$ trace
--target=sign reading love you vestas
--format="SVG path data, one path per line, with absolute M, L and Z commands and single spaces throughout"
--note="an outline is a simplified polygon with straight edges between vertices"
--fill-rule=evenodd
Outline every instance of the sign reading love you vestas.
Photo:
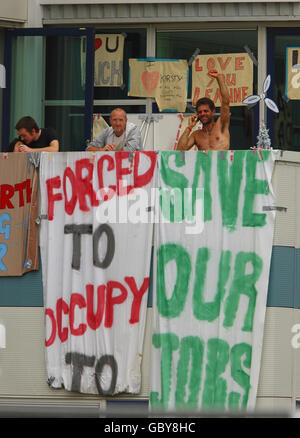
M 123 61 L 124 41 L 125 37 L 121 34 L 97 34 L 95 37 L 95 56 L 94 87 L 120 87 L 123 83 Z
M 176 110 L 180 112 L 185 112 L 187 100 L 188 72 L 188 65 L 186 60 L 168 60 L 136 59 L 129 59 L 129 96 L 144 97 L 153 97 L 155 98 L 160 111 L 167 110 Z
M 255 408 L 259 374 L 274 225 L 274 200 L 271 182 L 275 151 L 228 151 L 188 152 L 184 156 L 179 152 L 166 152 L 160 155 L 158 181 L 162 195 L 165 188 L 178 187 L 182 193 L 169 211 L 161 210 L 162 218 L 167 216 L 172 223 L 164 224 L 161 219 L 155 233 L 153 325 L 150 400 L 152 409 L 198 409 L 211 410 Z M 204 191 L 204 226 L 198 234 L 187 234 L 181 224 L 174 221 L 176 211 L 185 212 L 187 208 L 178 208 L 184 201 L 184 192 L 187 187 L 193 188 L 202 187 Z M 195 212 L 197 212 L 197 196 L 191 196 Z
M 41 193 L 41 213 L 48 218 L 41 223 L 41 248 L 43 276 L 46 335 L 45 341 L 48 382 L 52 387 L 93 394 L 112 395 L 120 392 L 139 393 L 141 381 L 140 367 L 142 356 L 149 278 L 152 236 L 152 224 L 129 221 L 124 215 L 124 210 L 135 191 L 142 188 L 147 192 L 152 187 L 157 155 L 153 152 L 136 152 L 131 159 L 128 152 L 90 153 L 60 153 L 53 154 L 41 153 L 40 173 Z M 116 200 L 123 215 L 123 220 L 114 222 L 105 211 L 111 207 Z

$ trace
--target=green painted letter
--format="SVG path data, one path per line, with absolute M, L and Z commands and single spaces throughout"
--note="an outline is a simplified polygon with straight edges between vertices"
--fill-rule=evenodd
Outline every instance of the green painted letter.
M 189 280 L 191 272 L 191 265 L 190 256 L 184 248 L 175 244 L 165 244 L 158 249 L 157 256 L 157 304 L 159 313 L 164 317 L 173 318 L 179 316 L 183 309 L 186 301 L 186 296 L 188 292 Z M 167 299 L 166 294 L 166 290 L 165 267 L 169 262 L 174 260 L 176 263 L 177 270 L 174 276 L 176 281 L 172 295 L 170 299 Z
M 235 263 L 234 274 L 232 285 L 230 289 L 229 294 L 225 301 L 224 311 L 225 315 L 223 326 L 226 327 L 232 327 L 235 319 L 239 304 L 240 297 L 242 294 L 247 296 L 249 299 L 248 307 L 242 331 L 252 331 L 253 327 L 253 320 L 256 302 L 257 291 L 255 285 L 262 271 L 263 265 L 262 259 L 254 252 L 245 253 L 244 251 L 237 254 Z M 248 263 L 252 264 L 253 271 L 250 274 L 246 274 L 246 267 Z
M 179 341 L 178 336 L 172 333 L 166 333 L 162 334 L 153 334 L 152 339 L 153 347 L 162 349 L 161 356 L 161 398 L 159 401 L 157 392 L 150 392 L 150 402 L 153 408 L 167 408 L 169 401 L 170 394 L 171 390 L 172 376 L 172 358 L 173 352 L 179 348 Z

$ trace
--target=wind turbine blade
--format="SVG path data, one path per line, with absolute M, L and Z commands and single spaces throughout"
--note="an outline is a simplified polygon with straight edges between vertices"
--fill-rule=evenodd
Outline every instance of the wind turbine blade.
M 264 99 L 265 103 L 269 109 L 277 113 L 279 113 L 279 110 L 275 102 L 268 98 L 266 98 Z
M 258 95 L 252 95 L 247 97 L 241 102 L 247 105 L 255 104 L 256 103 L 260 100 L 260 96 Z
M 270 86 L 271 82 L 271 78 L 270 73 L 265 79 L 263 83 L 263 93 L 266 93 Z

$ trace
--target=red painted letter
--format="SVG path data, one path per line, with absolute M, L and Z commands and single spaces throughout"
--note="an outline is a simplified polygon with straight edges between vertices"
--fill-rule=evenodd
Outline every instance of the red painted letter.
M 67 303 L 61 298 L 57 301 L 56 306 L 56 310 L 58 335 L 61 341 L 61 342 L 65 342 L 67 340 L 68 336 L 68 329 L 66 326 L 62 331 L 62 313 L 66 314 L 66 316 L 69 312 L 69 308 Z
M 46 180 L 48 199 L 48 220 L 53 220 L 54 216 L 54 202 L 62 200 L 62 195 L 63 194 L 59 193 L 54 194 L 53 191 L 54 188 L 58 188 L 57 189 L 61 187 L 61 181 L 59 176 Z
M 109 281 L 107 284 L 106 306 L 105 319 L 105 327 L 110 328 L 113 324 L 113 320 L 114 316 L 113 314 L 114 310 L 113 307 L 114 305 L 123 303 L 126 299 L 128 294 L 126 288 L 120 283 L 116 281 Z M 117 296 L 113 296 L 114 289 L 119 289 L 121 292 L 121 294 Z
M 91 329 L 96 330 L 101 324 L 103 317 L 104 313 L 105 297 L 105 285 L 100 285 L 97 289 L 97 309 L 95 314 L 94 309 L 94 286 L 91 284 L 86 285 L 87 309 L 87 320 L 88 324 Z
M 74 328 L 75 318 L 75 307 L 77 306 L 81 309 L 85 307 L 86 307 L 86 303 L 84 297 L 77 293 L 75 293 L 71 295 L 70 304 L 70 330 L 72 335 L 76 336 L 80 336 L 84 334 L 87 328 L 87 324 L 79 324 L 78 328 Z
M 131 314 L 130 318 L 129 323 L 132 324 L 139 322 L 139 318 L 141 302 L 143 296 L 148 289 L 149 285 L 149 278 L 145 278 L 142 285 L 140 289 L 138 289 L 135 281 L 134 277 L 125 277 L 125 280 L 134 296 L 131 309 Z

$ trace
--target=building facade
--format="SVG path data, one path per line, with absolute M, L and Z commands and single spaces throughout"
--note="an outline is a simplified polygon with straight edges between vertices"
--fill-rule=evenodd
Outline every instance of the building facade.
M 274 176 L 274 186 L 278 205 L 286 209 L 277 213 L 269 288 L 260 381 L 257 399 L 257 408 L 274 412 L 293 412 L 300 397 L 300 382 L 297 370 L 300 363 L 299 350 L 292 346 L 293 328 L 300 320 L 299 279 L 299 221 L 300 207 L 299 184 L 300 119 L 299 100 L 289 101 L 285 95 L 285 65 L 286 47 L 300 47 L 300 1 L 250 1 L 246 2 L 214 1 L 145 1 L 88 0 L 11 0 L 0 3 L 0 63 L 6 67 L 6 85 L 0 92 L 2 103 L 0 111 L 2 140 L 2 152 L 6 151 L 7 145 L 15 136 L 14 125 L 21 116 L 29 114 L 34 116 L 41 126 L 55 126 L 61 139 L 61 151 L 81 151 L 93 134 L 93 122 L 98 113 L 106 119 L 113 107 L 122 106 L 134 120 L 139 120 L 139 116 L 152 115 L 160 113 L 153 98 L 128 97 L 128 59 L 134 58 L 185 59 L 189 62 L 196 53 L 250 53 L 254 63 L 253 93 L 261 94 L 264 80 L 269 73 L 272 80 L 268 94 L 277 104 L 280 111 L 278 115 L 267 109 L 262 101 L 253 108 L 235 107 L 231 109 L 231 125 L 232 149 L 247 149 L 257 143 L 259 120 L 267 121 L 273 148 L 284 150 L 276 166 Z M 7 348 L 0 350 L 0 405 L 26 406 L 30 404 L 58 408 L 64 404 L 74 410 L 84 406 L 96 412 L 114 403 L 147 403 L 149 392 L 149 366 L 151 327 L 151 301 L 149 301 L 143 368 L 143 384 L 141 393 L 138 397 L 99 398 L 49 389 L 46 382 L 44 351 L 42 278 L 40 271 L 19 278 L 0 278 L 0 322 L 6 326 Z M 96 34 L 121 34 L 125 35 L 123 82 L 121 87 L 94 87 L 94 42 Z M 147 149 L 155 149 L 155 139 L 151 134 Z M 190 77 L 188 89 L 188 104 L 192 102 Z M 193 110 L 187 106 L 187 115 Z

